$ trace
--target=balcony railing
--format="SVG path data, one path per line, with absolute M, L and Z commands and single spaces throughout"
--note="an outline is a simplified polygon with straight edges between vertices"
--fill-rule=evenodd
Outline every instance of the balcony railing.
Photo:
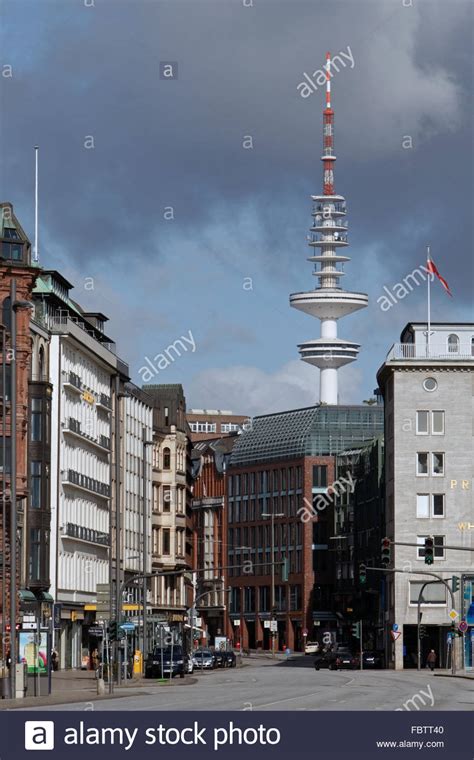
M 65 431 L 80 437 L 85 441 L 104 449 L 110 450 L 110 438 L 104 435 L 101 435 L 97 438 L 87 434 L 82 430 L 80 421 L 70 417 L 67 422 L 67 425 Z
M 446 342 L 440 343 L 434 342 L 428 346 L 427 343 L 418 344 L 408 343 L 396 343 L 392 346 L 387 355 L 387 361 L 398 360 L 412 360 L 435 359 L 449 361 L 470 360 L 474 361 L 474 354 L 472 350 L 468 351 L 460 349 L 456 350 L 449 349 Z
M 99 397 L 98 404 L 100 406 L 110 411 L 112 407 L 111 401 L 110 397 L 103 393 L 101 393 Z
M 73 485 L 101 496 L 105 498 L 110 498 L 110 485 L 102 482 L 71 469 L 68 469 L 63 478 L 63 483 Z

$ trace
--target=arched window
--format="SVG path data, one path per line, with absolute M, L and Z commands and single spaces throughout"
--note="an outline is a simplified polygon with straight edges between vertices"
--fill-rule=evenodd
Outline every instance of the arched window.
M 163 450 L 163 469 L 165 470 L 169 470 L 171 466 L 171 453 L 169 448 L 165 447 Z
M 450 334 L 448 337 L 448 353 L 458 353 L 459 351 L 459 337 L 455 334 Z
M 40 380 L 44 380 L 45 378 L 44 353 L 44 347 L 41 345 L 39 349 L 38 356 L 38 375 Z

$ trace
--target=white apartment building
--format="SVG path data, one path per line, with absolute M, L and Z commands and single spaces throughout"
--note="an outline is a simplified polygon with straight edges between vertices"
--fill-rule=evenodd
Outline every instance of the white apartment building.
M 98 313 L 86 313 L 70 297 L 71 284 L 56 271 L 42 271 L 35 290 L 35 319 L 48 329 L 50 336 L 48 379 L 52 386 L 51 419 L 51 457 L 50 478 L 51 500 L 50 591 L 56 603 L 55 626 L 55 644 L 59 650 L 61 668 L 80 668 L 83 655 L 88 646 L 87 626 L 94 618 L 97 585 L 109 582 L 110 536 L 112 402 L 112 379 L 117 373 L 126 374 L 127 368 L 115 354 L 115 346 L 104 333 L 105 316 Z
M 396 543 L 392 548 L 392 566 L 405 572 L 387 573 L 386 633 L 389 662 L 394 668 L 417 667 L 417 604 L 421 586 L 426 580 L 437 580 L 425 573 L 434 572 L 452 585 L 452 576 L 459 578 L 460 588 L 454 596 L 455 626 L 464 618 L 468 628 L 462 639 L 452 635 L 451 600 L 448 590 L 442 583 L 436 583 L 425 588 L 421 609 L 424 638 L 420 638 L 423 668 L 429 649 L 436 649 L 438 667 L 445 667 L 450 664 L 454 642 L 458 667 L 472 668 L 474 644 L 474 555 L 470 549 L 474 548 L 474 504 L 473 499 L 474 433 L 474 324 L 432 323 L 428 342 L 427 323 L 411 323 L 404 328 L 399 342 L 392 347 L 377 376 L 385 399 L 386 493 L 386 516 L 387 536 Z M 434 538 L 434 562 L 429 566 L 424 562 L 426 537 Z M 394 642 L 390 632 L 395 624 L 401 634 Z M 446 547 L 463 547 L 464 551 Z

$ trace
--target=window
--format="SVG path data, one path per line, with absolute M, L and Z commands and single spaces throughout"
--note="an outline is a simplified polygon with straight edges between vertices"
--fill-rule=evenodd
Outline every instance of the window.
M 437 381 L 433 378 L 429 377 L 431 378 L 426 378 L 423 382 L 423 387 L 426 391 L 431 392 L 435 391 L 436 390 L 438 386 Z
M 418 476 L 423 476 L 428 475 L 428 452 L 418 452 L 416 456 L 417 456 L 417 469 L 416 471 Z
M 433 536 L 434 542 L 434 559 L 445 559 L 444 536 L 437 535 Z M 424 543 L 426 538 L 429 536 L 424 535 L 422 536 L 417 536 L 418 551 L 418 559 L 424 559 L 425 553 Z
M 16 261 L 22 261 L 23 257 L 23 247 L 22 243 L 16 243 L 2 242 L 2 257 L 7 260 Z
M 0 472 L 11 473 L 11 440 L 8 436 L 5 441 L 6 445 L 5 454 L 5 465 L 3 462 L 3 446 L 4 445 L 0 444 Z
M 445 515 L 445 495 L 442 493 L 437 493 L 432 495 L 432 517 L 437 518 L 443 518 Z
M 431 494 L 416 494 L 416 516 L 418 519 L 437 518 L 443 518 L 445 515 L 444 511 L 445 495 L 441 493 Z
M 163 512 L 171 512 L 171 487 L 166 485 L 162 487 L 162 493 L 163 501 L 162 506 Z
M 41 461 L 31 461 L 30 465 L 31 485 L 31 508 L 41 508 Z
M 162 532 L 162 551 L 163 555 L 169 555 L 170 553 L 170 529 L 163 529 Z
M 169 407 L 164 407 L 164 422 L 165 426 L 169 426 Z
M 271 595 L 269 586 L 261 586 L 259 590 L 259 612 L 265 612 L 270 610 L 270 601 Z
M 302 600 L 301 585 L 291 585 L 290 588 L 290 610 L 294 611 L 302 609 Z
M 30 540 L 29 555 L 29 580 L 34 581 L 41 579 L 41 533 L 40 529 L 31 529 L 29 536 Z
M 327 487 L 327 469 L 328 469 L 326 465 L 313 465 L 312 472 L 313 470 L 313 487 L 323 488 Z
M 427 434 L 429 433 L 429 411 L 416 411 L 416 432 L 418 435 Z
M 438 452 L 432 452 L 432 474 L 435 476 L 444 476 L 444 453 Z
M 432 412 L 432 426 L 431 431 L 433 435 L 444 435 L 444 411 L 437 410 Z
M 422 600 L 423 605 L 446 605 L 446 587 L 442 584 L 431 584 L 426 586 L 423 591 Z M 417 605 L 420 592 L 423 585 L 424 581 L 410 581 L 410 605 Z
M 419 519 L 429 518 L 430 514 L 429 503 L 429 494 L 416 494 L 416 517 Z
M 33 398 L 31 402 L 31 441 L 38 442 L 42 440 L 42 400 L 38 398 Z
M 166 447 L 163 450 L 163 469 L 168 470 L 171 468 L 171 453 L 170 448 Z
M 447 341 L 448 353 L 459 353 L 459 337 L 455 334 L 450 334 Z

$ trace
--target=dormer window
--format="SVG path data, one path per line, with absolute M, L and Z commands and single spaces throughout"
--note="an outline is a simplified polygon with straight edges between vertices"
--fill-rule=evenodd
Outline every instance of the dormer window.
M 9 261 L 23 261 L 23 243 L 12 243 L 3 241 L 2 244 L 2 258 Z
M 20 236 L 18 232 L 15 228 L 10 228 L 6 227 L 4 230 L 3 237 L 4 239 L 13 240 L 21 240 Z
M 458 335 L 454 334 L 450 334 L 448 337 L 447 346 L 448 344 L 448 353 L 459 353 L 459 339 Z

